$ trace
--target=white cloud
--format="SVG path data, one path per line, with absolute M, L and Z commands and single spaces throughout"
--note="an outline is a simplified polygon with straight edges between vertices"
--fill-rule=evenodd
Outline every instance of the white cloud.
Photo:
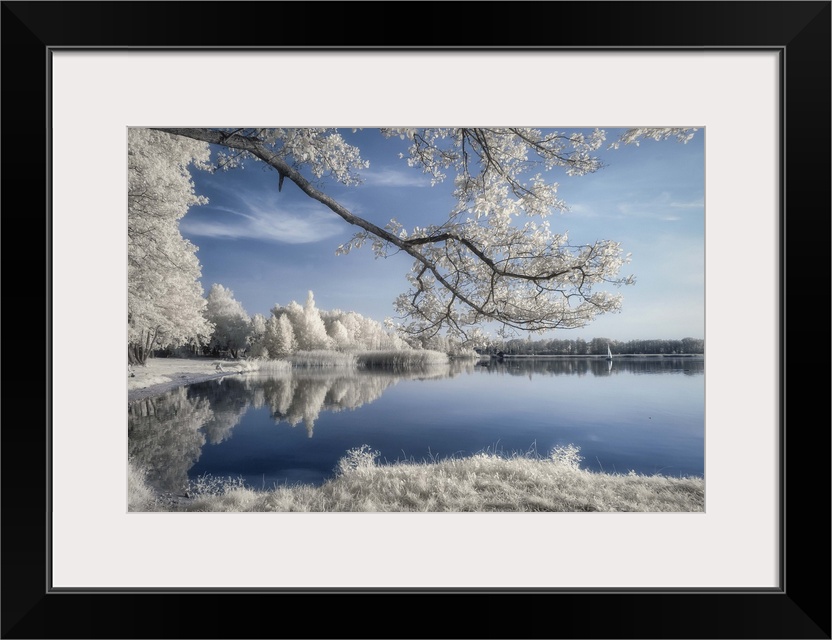
M 599 215 L 595 208 L 588 206 L 583 203 L 577 203 L 573 204 L 568 204 L 568 214 L 579 215 L 588 218 L 597 218 Z
M 401 171 L 390 169 L 382 169 L 363 172 L 362 177 L 365 184 L 374 186 L 391 187 L 430 187 L 430 181 L 426 176 L 415 171 Z
M 628 217 L 669 221 L 678 221 L 691 214 L 678 210 L 682 209 L 687 210 L 704 209 L 704 204 L 702 200 L 684 202 L 672 200 L 668 192 L 664 192 L 659 196 L 650 200 L 619 202 L 616 207 L 619 213 Z
M 300 244 L 319 241 L 343 232 L 344 226 L 332 213 L 328 214 L 316 206 L 293 206 L 289 208 L 270 206 L 266 203 L 255 203 L 242 198 L 242 211 L 227 207 L 213 207 L 209 205 L 199 212 L 199 217 L 186 216 L 181 223 L 182 230 L 186 235 L 232 239 L 254 239 L 269 242 Z M 219 218 L 208 219 L 203 215 L 209 211 L 225 211 L 229 215 Z
M 696 201 L 686 202 L 671 202 L 669 206 L 676 208 L 704 208 L 704 203 L 701 199 Z

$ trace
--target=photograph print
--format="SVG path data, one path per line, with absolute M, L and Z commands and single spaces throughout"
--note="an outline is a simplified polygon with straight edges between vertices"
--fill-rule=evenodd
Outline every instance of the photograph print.
M 701 127 L 497 127 L 489 128 L 128 128 L 128 315 L 128 512 L 703 512 L 705 508 L 705 129 Z

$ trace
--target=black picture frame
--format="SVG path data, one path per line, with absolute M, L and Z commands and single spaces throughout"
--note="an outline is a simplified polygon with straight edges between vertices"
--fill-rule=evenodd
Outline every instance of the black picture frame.
M 3 172 L 3 316 L 5 421 L 2 436 L 2 638 L 496 637 L 517 638 L 830 638 L 830 436 L 826 378 L 825 341 L 830 325 L 828 297 L 830 216 L 830 2 L 589 2 L 375 3 L 343 2 L 2 2 Z M 780 315 L 781 582 L 778 589 L 576 590 L 314 590 L 281 592 L 208 589 L 201 591 L 86 591 L 55 593 L 50 587 L 50 499 L 49 428 L 51 421 L 51 349 L 49 89 L 51 51 L 62 48 L 101 49 L 130 47 L 189 48 L 461 48 L 469 50 L 547 48 L 777 50 L 781 60 L 781 126 Z M 394 27 L 381 27 L 367 16 L 380 11 Z M 551 32 L 539 28 L 535 13 L 554 26 Z M 746 272 L 754 256 L 738 256 Z

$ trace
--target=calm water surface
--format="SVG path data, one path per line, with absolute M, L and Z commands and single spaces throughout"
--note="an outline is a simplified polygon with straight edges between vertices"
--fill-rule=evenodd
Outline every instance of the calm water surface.
M 301 370 L 272 375 L 248 374 L 189 386 L 128 406 L 129 454 L 151 470 L 150 481 L 165 490 L 181 490 L 190 480 L 202 475 L 242 477 L 253 488 L 270 488 L 276 484 L 301 482 L 319 484 L 332 475 L 335 465 L 348 449 L 366 444 L 381 453 L 381 461 L 418 460 L 468 455 L 486 450 L 505 453 L 534 451 L 544 456 L 555 445 L 574 444 L 580 447 L 584 468 L 611 472 L 702 476 L 704 472 L 704 362 L 702 358 L 620 358 L 611 363 L 597 359 L 509 360 L 482 366 L 470 361 L 408 374 L 337 369 Z

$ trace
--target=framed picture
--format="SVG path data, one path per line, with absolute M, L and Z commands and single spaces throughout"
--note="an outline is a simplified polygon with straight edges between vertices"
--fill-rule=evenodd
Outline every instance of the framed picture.
M 817 426 L 816 355 L 807 359 L 815 314 L 796 278 L 828 271 L 830 36 L 830 2 L 493 3 L 433 5 L 406 3 L 412 25 L 396 45 L 367 20 L 370 3 L 3 3 L 6 194 L 25 184 L 46 215 L 17 215 L 7 198 L 7 255 L 6 300 L 29 306 L 45 298 L 45 361 L 26 355 L 19 366 L 39 369 L 6 385 L 45 410 L 34 419 L 7 419 L 3 433 L 3 580 L 3 637 L 250 637 L 285 633 L 263 606 L 348 595 L 372 606 L 376 595 L 412 636 L 494 637 L 830 638 L 828 427 Z M 705 131 L 706 507 L 703 513 L 407 514 L 128 513 L 126 508 L 124 344 L 127 130 L 131 127 L 222 126 L 254 122 L 296 127 L 321 125 L 371 127 L 413 123 L 509 121 L 521 124 L 699 127 Z M 378 637 L 400 634 L 330 617 L 292 635 L 315 637 Z M 440 631 L 414 619 L 414 606 L 424 603 L 451 623 Z M 45 238 L 45 255 L 20 251 L 19 238 Z M 553 24 L 552 30 L 505 28 L 506 20 Z M 35 334 L 30 312 L 18 335 Z M 788 325 L 787 310 L 808 309 Z M 799 320 L 801 343 L 787 340 Z M 479 613 L 491 604 L 502 608 L 497 616 Z M 824 239 L 807 251 L 819 225 Z M 803 506 L 808 495 L 821 512 Z M 786 257 L 801 260 L 787 272 Z

